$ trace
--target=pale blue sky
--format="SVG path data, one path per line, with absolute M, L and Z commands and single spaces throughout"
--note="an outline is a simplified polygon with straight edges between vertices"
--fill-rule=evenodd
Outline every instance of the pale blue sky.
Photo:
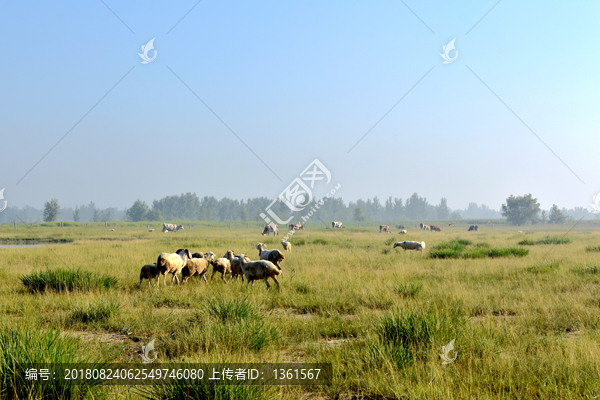
M 122 19 L 122 23 L 100 0 L 80 2 L 4 2 L 0 16 L 0 129 L 2 141 L 0 185 L 10 206 L 39 206 L 54 196 L 66 207 L 93 201 L 100 207 L 128 207 L 138 198 L 148 201 L 189 191 L 221 198 L 275 197 L 316 157 L 332 171 L 332 180 L 343 185 L 338 194 L 347 201 L 376 196 L 408 198 L 415 191 L 435 204 L 447 196 L 450 208 L 464 208 L 471 201 L 497 208 L 511 194 L 533 193 L 547 209 L 554 203 L 562 207 L 587 206 L 600 188 L 600 84 L 598 47 L 600 10 L 599 2 L 436 1 L 358 1 L 246 2 L 202 0 L 174 27 L 196 2 L 104 2 Z M 184 86 L 175 73 L 279 176 L 279 180 Z M 452 64 L 442 65 L 442 46 L 455 38 L 458 57 Z M 507 109 L 474 74 L 478 77 L 573 170 L 583 183 Z M 153 38 L 157 57 L 151 64 L 141 65 L 141 46 Z M 413 89 L 348 155 L 348 150 L 414 85 Z M 85 115 L 79 124 L 17 185 L 22 176 Z

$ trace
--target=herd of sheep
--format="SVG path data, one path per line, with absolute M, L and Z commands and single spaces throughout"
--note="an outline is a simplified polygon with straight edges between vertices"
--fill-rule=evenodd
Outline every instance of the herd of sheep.
M 280 289 L 277 278 L 282 272 L 280 264 L 285 258 L 282 252 L 278 250 L 265 250 L 265 243 L 258 243 L 259 261 L 253 261 L 243 254 L 235 254 L 232 250 L 228 250 L 222 258 L 217 258 L 213 252 L 196 252 L 192 254 L 188 249 L 179 249 L 174 253 L 161 253 L 155 264 L 144 265 L 140 272 L 140 290 L 144 279 L 153 280 L 159 285 L 160 276 L 164 275 L 164 283 L 166 287 L 167 274 L 172 274 L 171 286 L 176 279 L 179 285 L 178 274 L 181 274 L 183 283 L 187 283 L 188 278 L 195 276 L 207 282 L 206 275 L 210 266 L 212 266 L 211 281 L 217 272 L 221 273 L 221 278 L 226 284 L 225 275 L 231 275 L 229 281 L 240 276 L 243 284 L 245 276 L 248 285 L 256 280 L 264 279 L 267 289 L 271 288 L 267 278 L 272 278 Z M 283 239 L 282 246 L 287 251 L 291 251 L 291 244 Z

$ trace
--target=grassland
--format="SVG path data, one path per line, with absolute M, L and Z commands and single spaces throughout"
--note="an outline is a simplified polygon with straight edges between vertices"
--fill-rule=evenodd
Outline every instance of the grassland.
M 176 233 L 147 232 L 146 225 L 120 224 L 112 232 L 102 226 L 24 227 L 1 226 L 0 242 L 37 238 L 60 240 L 63 244 L 49 243 L 37 248 L 0 248 L 0 376 L 10 376 L 10 359 L 85 362 L 134 362 L 142 345 L 154 338 L 159 362 L 331 362 L 334 367 L 334 384 L 325 387 L 295 386 L 262 388 L 201 386 L 191 389 L 189 398 L 308 399 L 517 399 L 592 398 L 600 395 L 600 251 L 600 229 L 591 226 L 561 227 L 526 229 L 527 234 L 516 234 L 517 227 L 480 226 L 480 232 L 466 232 L 466 226 L 452 224 L 441 232 L 427 232 L 408 227 L 408 235 L 378 234 L 378 228 L 367 226 L 334 230 L 312 226 L 291 236 L 293 248 L 282 264 L 281 289 L 266 291 L 263 281 L 248 289 L 239 282 L 224 283 L 218 278 L 206 285 L 193 277 L 187 285 L 149 288 L 146 280 L 139 290 L 139 272 L 142 265 L 155 262 L 157 254 L 187 247 L 193 251 L 212 251 L 221 257 L 228 249 L 257 258 L 256 242 L 281 250 L 282 233 L 277 239 L 260 236 L 260 229 L 239 224 L 231 228 L 200 223 Z M 72 390 L 66 398 L 123 399 L 156 398 L 186 398 L 186 387 L 129 387 L 105 386 Z M 394 241 L 421 240 L 428 244 L 423 253 L 392 248 Z M 452 364 L 442 365 L 441 348 L 454 338 L 458 357 Z M 527 238 L 526 253 L 487 256 L 489 249 L 525 248 L 517 244 Z M 432 258 L 430 252 L 435 250 L 458 250 L 458 257 Z M 571 242 L 559 241 L 544 245 L 547 236 L 558 238 L 566 236 Z M 470 252 L 478 257 L 459 256 Z

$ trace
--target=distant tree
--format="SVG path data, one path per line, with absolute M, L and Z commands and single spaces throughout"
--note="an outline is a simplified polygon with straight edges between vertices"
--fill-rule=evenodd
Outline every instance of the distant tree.
M 165 220 L 160 210 L 154 207 L 146 214 L 145 219 L 149 221 L 163 221 Z
M 462 219 L 462 216 L 456 211 L 455 211 L 450 215 L 450 219 L 453 220 L 458 220 Z
M 240 212 L 240 217 L 242 221 L 248 221 L 250 217 L 248 212 L 244 209 Z
M 103 211 L 100 216 L 100 221 L 102 222 L 106 222 L 111 220 L 111 210 L 109 209 L 107 209 Z
M 546 223 L 548 219 L 548 215 L 546 211 L 542 209 L 540 219 L 543 225 L 544 224 Z
M 128 209 L 126 214 L 132 221 L 136 222 L 144 220 L 149 209 L 148 205 L 145 202 L 138 199 L 134 203 L 131 208 Z
M 73 219 L 75 222 L 79 222 L 80 220 L 80 210 L 78 206 L 77 205 L 73 213 Z
M 428 216 L 428 207 L 429 205 L 426 199 L 427 198 L 419 197 L 417 193 L 415 193 L 406 201 L 405 212 L 407 217 L 411 220 L 415 220 L 426 219 Z
M 43 217 L 45 222 L 48 222 L 55 221 L 60 213 L 60 207 L 56 198 L 52 198 L 50 202 L 45 202 L 44 207 Z
M 553 204 L 552 208 L 550 209 L 549 218 L 549 223 L 556 224 L 562 224 L 566 221 L 566 217 L 556 204 Z
M 363 221 L 366 219 L 364 214 L 362 208 L 358 207 L 355 209 L 354 216 L 354 220 L 357 221 Z
M 529 223 L 536 223 L 538 220 L 538 214 L 540 211 L 540 205 L 535 197 L 534 199 L 530 193 L 526 195 L 516 197 L 512 195 L 506 200 L 506 204 L 502 204 L 502 216 L 507 217 L 507 224 L 520 225 L 518 226 Z
M 450 214 L 450 210 L 448 206 L 447 205 L 447 200 L 446 198 L 442 198 L 439 205 L 436 208 L 437 219 L 440 220 L 446 220 L 449 218 Z
M 99 222 L 101 218 L 101 214 L 99 209 L 95 208 L 94 207 L 93 215 L 91 219 L 92 222 Z

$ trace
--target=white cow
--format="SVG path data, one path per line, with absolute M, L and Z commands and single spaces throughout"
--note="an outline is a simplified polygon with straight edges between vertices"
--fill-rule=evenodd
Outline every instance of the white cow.
M 163 233 L 168 231 L 172 232 L 176 232 L 181 229 L 184 229 L 183 225 L 167 224 L 165 223 L 164 222 L 162 231 Z
M 333 221 L 332 224 L 332 228 L 344 228 L 343 223 L 341 222 Z
M 409 241 L 404 241 L 402 242 L 398 242 L 394 244 L 394 248 L 399 247 L 403 248 L 405 251 L 408 250 L 413 250 L 422 251 L 426 246 L 425 242 Z
M 264 237 L 265 233 L 268 237 L 269 236 L 271 232 L 275 235 L 274 236 L 278 235 L 278 225 L 271 224 L 266 226 L 265 226 L 262 234 Z

